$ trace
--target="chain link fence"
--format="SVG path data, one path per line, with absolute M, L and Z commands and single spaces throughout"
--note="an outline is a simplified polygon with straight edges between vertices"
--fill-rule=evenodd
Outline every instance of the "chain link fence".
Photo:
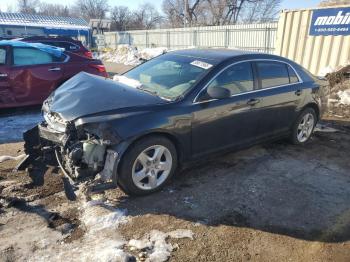
M 275 52 L 275 42 L 278 22 L 271 22 L 269 23 L 247 24 L 220 26 L 200 27 L 167 29 L 145 30 L 126 31 L 112 32 L 106 32 L 104 35 L 104 47 L 111 48 L 115 48 L 119 45 L 124 44 L 133 45 L 140 48 L 159 47 L 166 47 L 169 49 L 179 49 L 192 47 L 205 48 L 235 48 L 260 52 L 271 53 Z

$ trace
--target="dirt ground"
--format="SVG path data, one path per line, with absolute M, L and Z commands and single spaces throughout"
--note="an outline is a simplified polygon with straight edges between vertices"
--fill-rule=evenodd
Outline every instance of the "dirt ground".
M 27 172 L 12 172 L 17 162 L 13 160 L 0 163 L 0 261 L 163 261 L 167 259 L 171 261 L 350 261 L 350 120 L 345 117 L 337 117 L 339 112 L 328 115 L 324 124 L 331 128 L 316 131 L 311 141 L 305 146 L 294 146 L 285 141 L 271 143 L 207 159 L 179 172 L 162 192 L 140 198 L 127 197 L 120 189 L 110 190 L 92 196 L 92 202 L 84 197 L 82 186 L 73 192 L 62 177 L 59 168 L 43 166 L 39 163 Z M 7 112 L 0 120 L 0 155 L 19 155 L 23 153 L 23 143 L 11 141 L 20 141 L 20 134 L 40 118 L 39 109 L 32 109 L 23 122 L 23 112 Z M 105 62 L 107 70 L 111 74 L 124 72 L 131 67 Z M 74 194 L 78 197 L 74 201 L 70 200 Z
M 154 230 L 165 232 L 181 229 L 193 231 L 193 238 L 168 238 L 167 242 L 174 247 L 170 253 L 169 261 L 350 261 L 350 126 L 335 126 L 337 132 L 317 132 L 307 146 L 294 146 L 285 141 L 281 141 L 215 157 L 179 172 L 162 192 L 140 198 L 127 197 L 120 189 L 110 190 L 96 197 L 108 204 L 108 209 L 123 210 L 125 216 L 120 216 L 116 227 L 105 227 L 100 235 L 90 228 L 103 224 L 111 219 L 87 220 L 84 200 L 69 201 L 65 194 L 64 183 L 57 168 L 46 168 L 42 166 L 29 170 L 29 176 L 26 172 L 12 173 L 16 160 L 0 163 L 0 261 L 135 261 L 135 255 L 138 261 L 144 261 L 148 255 L 132 248 L 127 244 L 130 239 L 140 239 Z M 0 155 L 20 155 L 23 143 L 0 144 Z M 119 243 L 117 251 L 126 256 L 115 257 L 111 260 L 105 256 L 109 251 L 106 243 Z M 98 218 L 101 211 L 93 209 L 90 213 Z

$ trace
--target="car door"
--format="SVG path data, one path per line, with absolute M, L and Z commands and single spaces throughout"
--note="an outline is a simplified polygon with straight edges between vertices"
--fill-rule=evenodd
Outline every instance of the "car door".
M 252 63 L 248 62 L 241 62 L 228 67 L 216 76 L 198 96 L 193 105 L 194 109 L 192 118 L 192 153 L 194 157 L 226 148 L 253 143 L 258 135 L 256 131 L 259 116 L 259 112 L 256 110 L 254 101 L 253 101 L 256 83 L 253 73 Z M 229 89 L 231 93 L 231 97 L 222 99 L 212 99 L 207 95 L 206 88 L 218 86 Z
M 62 78 L 62 72 L 61 63 L 57 62 L 61 58 L 57 58 L 48 53 L 35 48 L 25 47 L 13 47 L 12 50 L 13 58 L 13 62 L 10 70 L 9 77 L 12 95 L 13 95 L 16 105 L 28 105 L 41 104 L 58 85 Z
M 8 76 L 9 74 L 9 65 L 8 67 L 9 59 L 9 47 L 7 46 L 0 46 L 0 108 L 6 107 L 7 106 L 11 103 L 13 99 L 12 98 L 10 84 Z
M 262 61 L 255 61 L 254 64 L 259 84 L 258 85 L 258 90 L 253 98 L 260 102 L 256 104 L 256 109 L 260 111 L 259 123 L 257 126 L 257 132 L 263 137 L 278 136 L 289 131 L 295 117 L 297 107 L 300 101 L 304 97 L 304 93 L 300 85 L 301 80 L 297 75 L 295 70 L 288 64 L 281 61 L 264 60 Z

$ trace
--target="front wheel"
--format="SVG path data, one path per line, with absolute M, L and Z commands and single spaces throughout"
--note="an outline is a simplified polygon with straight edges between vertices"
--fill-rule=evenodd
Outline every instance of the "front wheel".
M 133 144 L 129 150 L 127 151 L 122 159 L 119 171 L 118 183 L 124 192 L 130 195 L 146 195 L 156 191 L 160 190 L 171 177 L 175 171 L 177 166 L 177 155 L 175 146 L 167 138 L 159 136 L 147 137 Z
M 303 110 L 297 119 L 293 126 L 291 140 L 293 144 L 305 144 L 310 138 L 312 134 L 317 121 L 316 120 L 316 114 L 313 108 L 305 108 L 307 109 Z

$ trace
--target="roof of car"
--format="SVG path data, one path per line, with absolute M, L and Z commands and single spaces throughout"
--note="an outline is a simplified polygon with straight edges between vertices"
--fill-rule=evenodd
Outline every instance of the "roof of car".
M 172 54 L 180 55 L 185 56 L 204 59 L 208 60 L 212 60 L 217 62 L 221 62 L 227 59 L 232 58 L 238 56 L 250 54 L 263 54 L 261 53 L 253 52 L 244 50 L 232 49 L 183 49 L 185 50 L 180 50 L 169 52 Z
M 0 46 L 4 46 L 21 47 L 29 47 L 38 49 L 45 52 L 53 55 L 57 57 L 59 57 L 62 55 L 63 49 L 56 47 L 39 43 L 31 43 L 14 40 L 1 40 L 0 42 Z

